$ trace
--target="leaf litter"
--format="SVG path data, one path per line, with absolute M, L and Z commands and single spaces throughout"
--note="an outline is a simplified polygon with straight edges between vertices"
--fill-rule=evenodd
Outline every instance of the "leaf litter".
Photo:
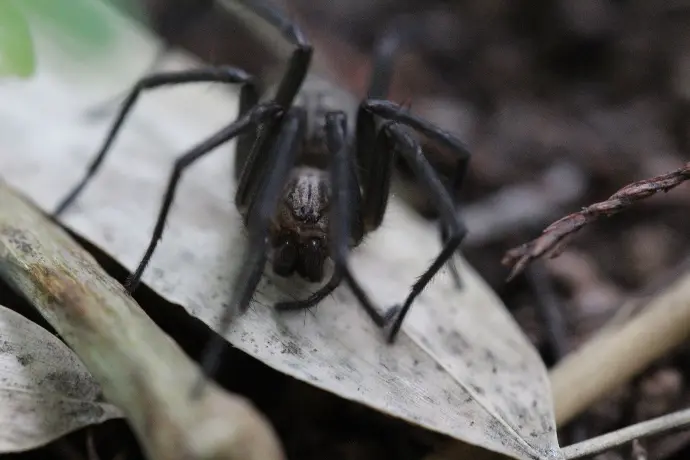
M 104 402 L 100 387 L 78 358 L 62 341 L 45 329 L 10 309 L 0 305 L 0 408 L 0 453 L 18 452 L 36 448 L 75 430 L 121 416 L 120 411 L 114 406 Z
M 225 337 L 231 344 L 277 370 L 341 396 L 430 429 L 517 459 L 560 459 L 548 378 L 540 357 L 493 292 L 462 260 L 458 260 L 465 287 L 457 291 L 447 271 L 440 274 L 415 304 L 396 343 L 388 346 L 345 286 L 310 312 L 277 313 L 270 307 L 277 299 L 305 296 L 304 283 L 276 278 L 267 270 L 251 309 L 235 321 Z M 228 89 L 212 85 L 194 85 L 145 94 L 113 147 L 115 151 L 63 222 L 132 270 L 144 251 L 174 158 L 234 118 L 236 99 Z M 244 253 L 246 234 L 233 203 L 232 148 L 229 144 L 196 163 L 183 177 L 164 236 L 142 280 L 166 299 L 179 305 L 214 329 L 229 299 L 230 290 Z M 94 100 L 83 95 L 77 75 L 68 81 L 45 72 L 26 85 L 10 84 L 1 89 L 4 103 L 0 111 L 0 137 L 5 140 L 5 154 L 0 157 L 2 177 L 36 201 L 45 211 L 53 210 L 60 196 L 81 177 L 88 161 L 100 145 L 111 120 L 85 123 L 81 114 Z M 352 270 L 381 309 L 403 299 L 413 281 L 441 249 L 436 230 L 393 197 L 381 228 L 352 253 Z M 168 60 L 167 69 L 188 67 L 191 61 L 178 55 Z M 126 62 L 120 67 L 126 81 Z

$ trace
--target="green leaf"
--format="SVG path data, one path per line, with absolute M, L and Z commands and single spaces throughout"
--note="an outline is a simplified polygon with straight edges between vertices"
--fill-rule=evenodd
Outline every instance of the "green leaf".
M 35 55 L 33 42 L 28 24 L 25 17 L 12 0 L 0 0 L 0 76 L 12 75 L 27 78 L 34 74 L 35 68 Z
M 108 17 L 107 11 L 102 5 L 100 0 L 21 0 L 24 11 L 37 19 L 61 32 L 62 37 L 55 37 L 59 40 L 68 37 L 80 45 L 96 48 L 101 48 L 110 43 L 115 33 L 114 28 Z

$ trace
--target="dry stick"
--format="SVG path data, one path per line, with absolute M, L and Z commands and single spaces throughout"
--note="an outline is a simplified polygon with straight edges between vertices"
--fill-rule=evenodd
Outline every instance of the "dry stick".
M 674 430 L 690 427 L 690 408 L 633 425 L 589 440 L 566 447 L 562 449 L 565 459 L 570 460 L 600 453 L 613 448 L 623 445 L 636 439 Z
M 242 397 L 228 393 L 210 382 L 201 396 L 193 401 L 189 396 L 192 386 L 199 380 L 200 370 L 186 355 L 173 340 L 162 332 L 115 280 L 110 277 L 89 255 L 60 228 L 43 215 L 35 206 L 19 196 L 4 183 L 0 183 L 0 276 L 25 296 L 77 354 L 101 385 L 107 400 L 122 408 L 150 460 L 219 460 L 223 459 L 276 460 L 285 458 L 276 435 L 265 419 Z
M 661 191 L 666 192 L 673 188 L 690 179 L 690 162 L 683 167 L 670 173 L 639 181 L 625 186 L 605 201 L 588 206 L 576 213 L 571 214 L 553 223 L 543 231 L 541 236 L 532 241 L 507 252 L 502 262 L 505 265 L 513 265 L 513 269 L 509 275 L 508 280 L 512 279 L 524 269 L 530 261 L 547 254 L 554 256 L 565 245 L 567 237 L 571 236 L 585 226 L 601 218 L 615 214 L 629 207 L 635 202 L 646 198 Z
M 614 389 L 623 384 L 690 338 L 690 270 L 666 287 L 663 292 L 652 298 L 641 312 L 624 324 L 616 323 L 603 328 L 582 347 L 569 355 L 554 367 L 549 374 L 555 407 L 556 426 L 562 426 Z M 459 460 L 465 458 L 466 444 L 456 442 L 443 448 L 440 452 L 430 456 L 426 460 Z M 488 459 L 504 458 L 497 455 L 481 457 Z
M 670 285 L 664 292 L 652 299 L 645 309 L 626 323 L 605 327 L 584 345 L 553 368 L 550 374 L 556 412 L 556 421 L 560 425 L 565 423 L 589 407 L 602 396 L 630 379 L 646 368 L 650 364 L 686 341 L 690 336 L 690 273 L 685 273 L 682 277 Z

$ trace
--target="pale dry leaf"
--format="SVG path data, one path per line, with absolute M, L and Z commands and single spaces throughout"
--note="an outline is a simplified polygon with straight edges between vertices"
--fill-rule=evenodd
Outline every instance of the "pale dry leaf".
M 496 296 L 463 261 L 459 262 L 466 288 L 457 291 L 448 273 L 442 273 L 418 299 L 396 344 L 388 346 L 345 286 L 311 312 L 277 314 L 271 307 L 275 300 L 306 295 L 305 286 L 293 280 L 276 279 L 268 269 L 251 310 L 235 321 L 225 338 L 235 346 L 280 371 L 344 397 L 464 441 L 520 459 L 560 459 L 548 380 L 542 361 Z M 216 85 L 196 85 L 156 91 L 142 98 L 102 170 L 74 208 L 64 217 L 64 222 L 133 270 L 147 243 L 174 157 L 233 119 L 237 108 L 235 94 Z M 165 298 L 179 304 L 213 328 L 230 297 L 230 286 L 240 266 L 247 238 L 233 203 L 232 147 L 226 146 L 198 162 L 184 175 L 166 231 L 143 281 Z M 61 81 L 44 72 L 32 83 L 1 88 L 0 137 L 4 144 L 0 167 L 4 178 L 37 201 L 45 210 L 52 210 L 60 196 L 81 177 L 86 164 L 102 141 L 109 123 L 84 124 L 81 114 L 90 101 L 80 95 L 81 83 Z M 402 300 L 415 279 L 441 249 L 436 230 L 393 197 L 381 229 L 371 235 L 352 255 L 353 271 L 376 302 L 383 307 Z M 172 67 L 188 66 L 190 62 L 177 56 Z
M 0 453 L 18 452 L 36 448 L 75 430 L 121 416 L 120 411 L 114 406 L 103 401 L 99 385 L 72 351 L 53 334 L 14 311 L 0 305 L 0 408 Z

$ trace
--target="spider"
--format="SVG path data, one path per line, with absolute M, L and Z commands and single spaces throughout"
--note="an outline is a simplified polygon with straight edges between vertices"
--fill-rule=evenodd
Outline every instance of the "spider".
M 305 299 L 279 302 L 274 306 L 279 310 L 296 310 L 315 306 L 344 281 L 373 322 L 386 332 L 389 344 L 394 341 L 413 302 L 443 265 L 449 262 L 467 232 L 448 190 L 455 190 L 464 176 L 471 154 L 460 140 L 385 98 L 396 48 L 403 42 L 405 28 L 391 28 L 382 38 L 377 49 L 367 98 L 350 106 L 335 95 L 340 89 L 308 75 L 313 49 L 298 27 L 273 8 L 259 0 L 236 0 L 232 5 L 245 14 L 251 14 L 278 30 L 293 48 L 286 69 L 272 97 L 261 100 L 258 80 L 241 69 L 229 66 L 204 68 L 150 75 L 140 79 L 125 99 L 104 143 L 82 179 L 58 205 L 56 215 L 63 213 L 75 200 L 101 165 L 126 117 L 142 92 L 162 86 L 187 83 L 210 82 L 240 85 L 239 118 L 176 159 L 149 244 L 137 268 L 124 285 L 130 293 L 134 291 L 160 239 L 181 175 L 194 162 L 230 140 L 237 138 L 234 172 L 238 184 L 235 193 L 235 203 L 248 230 L 248 249 L 243 271 L 236 280 L 233 301 L 221 319 L 220 332 L 228 327 L 234 311 L 243 312 L 248 308 L 269 259 L 276 275 L 286 277 L 295 274 L 313 283 L 322 282 L 325 275 L 325 263 L 330 257 L 334 267 L 331 277 L 325 284 Z M 380 227 L 386 209 L 397 154 L 401 156 L 433 197 L 441 220 L 443 249 L 412 286 L 405 300 L 380 312 L 357 281 L 348 264 L 349 251 L 358 246 L 366 235 Z M 425 156 L 414 133 L 419 133 L 458 155 L 452 188 L 447 188 Z M 215 343 L 209 345 L 202 366 L 208 373 L 217 365 L 224 341 L 218 335 Z

